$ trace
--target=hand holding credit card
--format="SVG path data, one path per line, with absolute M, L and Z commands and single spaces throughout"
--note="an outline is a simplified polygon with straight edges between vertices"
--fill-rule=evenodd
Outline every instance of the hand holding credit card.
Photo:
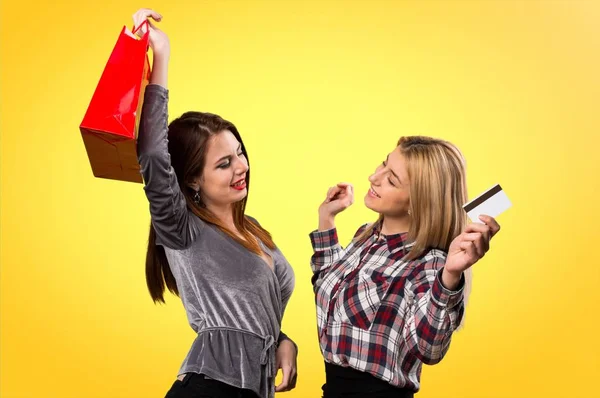
M 483 223 L 479 218 L 480 215 L 486 215 L 495 218 L 502 213 L 511 207 L 512 205 L 506 194 L 502 189 L 500 185 L 497 184 L 463 206 L 463 208 L 467 213 L 470 219 L 474 222 Z

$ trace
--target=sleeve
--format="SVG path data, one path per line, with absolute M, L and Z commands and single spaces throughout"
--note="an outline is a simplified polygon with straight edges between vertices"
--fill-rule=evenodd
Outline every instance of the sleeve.
M 144 189 L 150 205 L 150 212 L 153 226 L 156 232 L 158 244 L 174 249 L 182 249 L 188 246 L 200 231 L 204 225 L 199 218 L 190 216 L 184 195 L 181 191 L 173 168 L 171 164 L 167 137 L 168 127 L 167 123 L 168 113 L 168 90 L 160 85 L 151 84 L 146 87 L 142 109 L 138 139 L 138 159 L 145 184 Z
M 309 235 L 313 250 L 313 254 L 311 258 L 311 266 L 313 273 L 312 282 L 313 286 L 319 278 L 322 278 L 331 267 L 331 266 L 342 258 L 346 251 L 338 242 L 337 228 L 334 228 L 324 231 L 313 230 Z M 357 231 L 354 236 L 354 238 L 358 237 L 366 228 L 369 224 L 363 224 Z
M 431 365 L 440 362 L 448 351 L 452 334 L 460 324 L 464 311 L 463 291 L 465 283 L 464 273 L 456 291 L 450 291 L 443 286 L 441 278 L 445 259 L 438 257 L 433 257 L 429 260 L 425 260 L 415 270 L 406 287 L 407 291 L 406 295 L 415 298 L 409 303 L 408 316 L 404 327 L 403 336 L 411 353 L 424 363 Z

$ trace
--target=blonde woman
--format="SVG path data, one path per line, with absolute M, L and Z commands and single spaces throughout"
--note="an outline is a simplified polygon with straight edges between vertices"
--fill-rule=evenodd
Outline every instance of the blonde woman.
M 324 202 L 319 206 L 319 228 L 310 234 L 314 252 L 311 260 L 320 345 L 325 360 L 326 383 L 323 387 L 324 398 L 353 397 L 411 397 L 419 390 L 422 364 L 437 364 L 448 351 L 453 331 L 461 324 L 470 281 L 470 267 L 488 252 L 490 240 L 501 228 L 492 217 L 481 216 L 481 223 L 468 223 L 462 205 L 467 202 L 465 163 L 460 151 L 453 145 L 443 140 L 426 137 L 403 137 L 369 179 L 371 186 L 364 200 L 367 207 L 380 215 L 377 221 L 359 228 L 352 241 L 345 249 L 338 243 L 334 217 L 353 203 L 353 187 L 343 182 L 329 189 Z

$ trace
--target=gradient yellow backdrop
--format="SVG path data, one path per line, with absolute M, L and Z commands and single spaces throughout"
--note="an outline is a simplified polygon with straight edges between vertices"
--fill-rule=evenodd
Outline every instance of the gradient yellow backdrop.
M 424 368 L 420 398 L 597 397 L 600 366 L 598 226 L 600 103 L 600 1 L 150 1 L 113 0 L 81 4 L 64 0 L 55 2 L 2 1 L 1 6 L 1 298 L 1 397 L 162 397 L 169 388 L 194 336 L 178 299 L 169 297 L 167 306 L 154 306 L 146 291 L 143 267 L 149 220 L 148 206 L 141 185 L 93 178 L 78 127 L 119 32 L 139 7 L 153 7 L 164 15 L 162 26 L 172 41 L 170 117 L 190 109 L 217 112 L 238 125 L 249 151 L 253 175 L 248 211 L 270 230 L 295 269 L 297 283 L 282 327 L 300 346 L 298 387 L 284 397 L 318 397 L 325 376 L 317 340 L 309 261 L 311 250 L 307 235 L 317 224 L 316 210 L 328 186 L 342 180 L 356 184 L 357 203 L 337 221 L 342 239 L 346 243 L 358 225 L 375 217 L 361 203 L 368 186 L 367 177 L 404 133 L 439 136 L 458 144 L 467 158 L 470 197 L 500 182 L 515 206 L 498 218 L 504 229 L 493 241 L 492 250 L 475 268 L 475 283 L 465 329 L 455 335 L 450 352 L 440 365 Z

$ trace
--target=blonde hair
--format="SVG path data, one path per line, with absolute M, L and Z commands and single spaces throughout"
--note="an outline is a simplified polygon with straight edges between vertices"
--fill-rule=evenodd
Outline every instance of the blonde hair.
M 425 254 L 429 250 L 435 248 L 447 252 L 453 239 L 462 233 L 467 223 L 467 216 L 462 206 L 467 200 L 466 173 L 466 163 L 459 149 L 449 142 L 439 139 L 421 136 L 410 136 L 400 138 L 397 145 L 406 162 L 409 181 L 411 222 L 408 233 L 408 241 L 414 243 L 409 253 L 405 256 L 404 260 L 413 260 Z M 470 294 L 472 276 L 470 267 L 465 273 L 465 281 L 464 294 L 465 304 Z M 372 234 L 374 228 L 383 221 L 383 215 L 380 215 L 378 222 L 373 224 L 362 234 L 357 238 L 359 241 Z

